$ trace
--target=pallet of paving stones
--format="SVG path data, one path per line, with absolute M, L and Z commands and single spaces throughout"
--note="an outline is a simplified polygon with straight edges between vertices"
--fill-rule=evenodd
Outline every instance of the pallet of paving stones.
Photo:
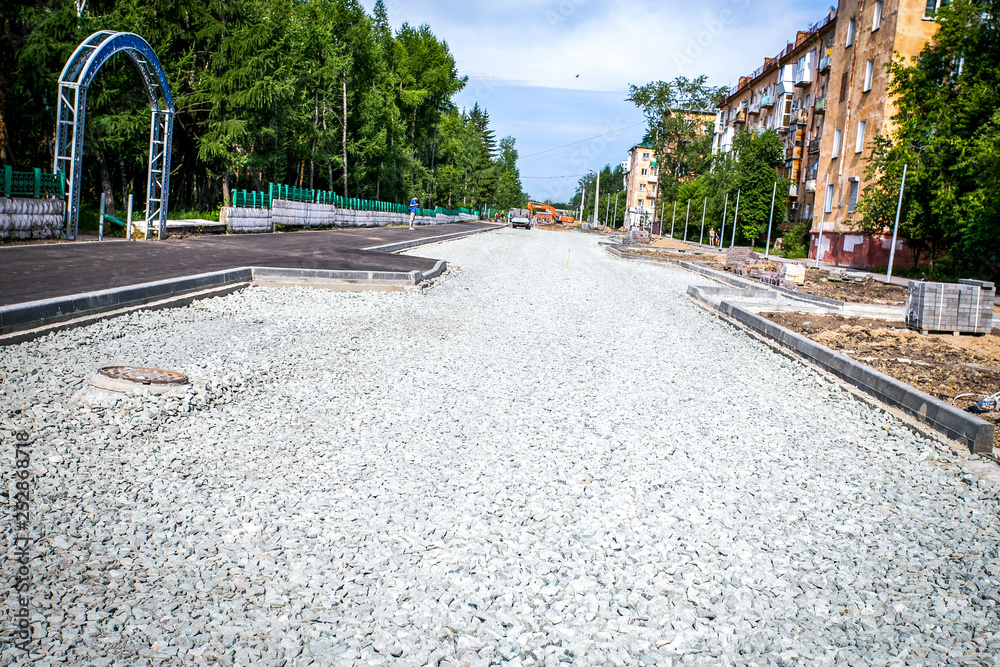
M 750 247 L 732 247 L 726 250 L 725 264 L 728 266 L 733 266 L 737 264 L 750 265 L 755 264 L 758 259 L 758 254 Z
M 957 283 L 946 283 L 910 281 L 905 312 L 906 326 L 924 333 L 941 332 L 984 334 L 991 332 L 993 321 L 993 307 L 995 296 L 995 284 L 987 281 L 962 280 Z

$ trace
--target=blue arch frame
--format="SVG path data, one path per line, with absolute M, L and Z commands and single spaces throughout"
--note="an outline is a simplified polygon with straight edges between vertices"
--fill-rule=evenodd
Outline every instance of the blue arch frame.
M 54 171 L 64 171 L 67 175 L 66 236 L 71 239 L 77 236 L 87 89 L 104 63 L 116 54 L 122 52 L 126 54 L 142 78 L 151 109 L 150 156 L 147 186 L 147 202 L 144 228 L 147 236 L 152 226 L 158 228 L 160 237 L 165 238 L 168 207 L 171 143 L 175 108 L 166 75 L 158 58 L 149 43 L 136 34 L 111 31 L 100 31 L 91 35 L 80 44 L 67 62 L 60 76 L 59 83 Z

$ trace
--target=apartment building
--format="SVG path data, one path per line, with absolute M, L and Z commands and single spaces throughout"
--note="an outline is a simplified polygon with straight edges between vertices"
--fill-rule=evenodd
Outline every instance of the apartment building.
M 659 222 L 654 210 L 658 185 L 658 168 L 655 150 L 645 143 L 633 146 L 629 151 L 629 159 L 622 165 L 625 171 L 626 209 L 624 224 L 626 228 L 635 227 L 652 222 Z
M 884 267 L 888 262 L 890 239 L 885 235 L 865 236 L 852 231 L 858 198 L 864 187 L 864 174 L 870 141 L 879 131 L 890 132 L 894 105 L 886 91 L 889 79 L 884 67 L 895 51 L 907 58 L 918 53 L 933 36 L 938 25 L 928 17 L 941 0 L 840 0 L 838 7 L 819 23 L 797 34 L 795 41 L 751 75 L 740 79 L 719 104 L 713 151 L 731 151 L 734 133 L 745 127 L 777 130 L 786 144 L 784 175 L 790 179 L 788 221 L 812 221 L 810 257 L 819 249 L 822 260 L 857 267 Z M 908 266 L 909 253 L 896 253 L 897 266 Z

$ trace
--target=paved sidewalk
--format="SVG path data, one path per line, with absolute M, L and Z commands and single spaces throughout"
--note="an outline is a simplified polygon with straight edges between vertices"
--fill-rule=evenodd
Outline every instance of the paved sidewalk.
M 457 223 L 446 225 L 424 226 L 412 231 L 405 227 L 339 229 L 253 235 L 209 236 L 160 241 L 134 241 L 114 240 L 85 243 L 62 243 L 0 247 L 0 306 L 248 266 L 337 270 L 394 271 L 430 271 L 438 260 L 363 250 L 371 247 L 494 227 L 487 223 Z

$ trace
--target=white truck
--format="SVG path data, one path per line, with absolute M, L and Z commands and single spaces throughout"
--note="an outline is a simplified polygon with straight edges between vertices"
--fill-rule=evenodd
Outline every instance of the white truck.
M 510 210 L 510 220 L 511 226 L 515 228 L 520 227 L 527 229 L 531 229 L 531 214 L 528 209 L 520 208 L 514 208 Z

